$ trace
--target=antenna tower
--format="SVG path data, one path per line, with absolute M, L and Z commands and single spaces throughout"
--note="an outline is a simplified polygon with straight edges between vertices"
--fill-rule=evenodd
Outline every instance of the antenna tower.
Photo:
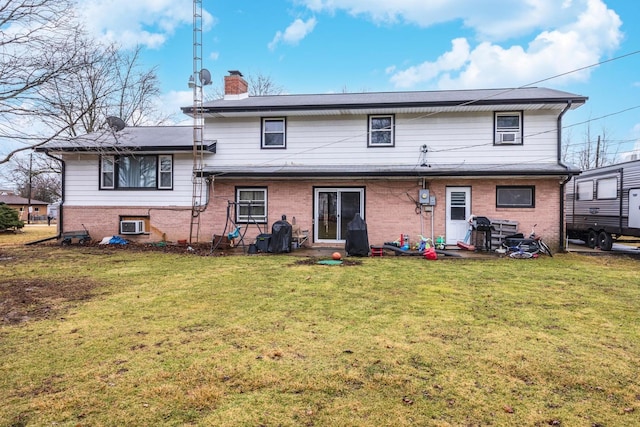
M 193 170 L 192 181 L 193 185 L 191 218 L 189 243 L 197 242 L 199 237 L 200 227 L 200 215 L 205 207 L 202 203 L 205 189 L 205 179 L 203 175 L 204 153 L 203 142 L 204 120 L 202 108 L 203 98 L 203 82 L 201 77 L 203 44 L 202 41 L 202 0 L 193 0 L 193 73 L 190 79 L 190 86 L 193 86 Z

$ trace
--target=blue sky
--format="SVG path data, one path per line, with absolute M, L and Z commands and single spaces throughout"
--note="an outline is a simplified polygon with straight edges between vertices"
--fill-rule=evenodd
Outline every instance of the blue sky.
M 588 104 L 565 115 L 564 126 L 588 122 L 566 128 L 565 143 L 582 144 L 588 129 L 594 138 L 603 133 L 618 154 L 640 147 L 640 15 L 640 3 L 628 0 L 432 0 L 241 0 L 225 1 L 203 0 L 203 66 L 212 72 L 214 85 L 220 88 L 228 70 L 239 70 L 246 75 L 266 75 L 287 93 L 323 93 L 518 87 L 526 85 L 544 86 L 589 96 Z M 162 90 L 161 109 L 175 115 L 175 121 L 191 123 L 178 107 L 192 105 L 192 92 L 186 86 L 193 67 L 192 40 L 193 0 L 78 0 L 78 12 L 91 32 L 98 37 L 117 42 L 123 47 L 143 46 L 143 66 L 157 68 Z
M 227 70 L 239 70 L 246 75 L 267 75 L 287 93 L 314 93 L 519 87 L 532 84 L 563 90 L 590 97 L 587 105 L 566 115 L 564 124 L 589 123 L 569 127 L 565 141 L 581 144 L 588 130 L 594 138 L 601 133 L 619 154 L 633 149 L 640 137 L 640 52 L 639 4 L 626 0 L 529 0 L 506 2 L 502 0 L 443 0 L 439 1 L 409 0 L 254 0 L 217 1 L 204 0 L 203 66 L 211 71 L 215 85 L 220 87 Z M 128 46 L 137 43 L 145 46 L 143 59 L 146 66 L 156 66 L 162 85 L 164 110 L 178 113 L 175 120 L 181 120 L 179 106 L 190 105 L 192 95 L 185 84 L 192 70 L 192 0 L 110 0 L 81 0 L 88 24 L 95 33 Z

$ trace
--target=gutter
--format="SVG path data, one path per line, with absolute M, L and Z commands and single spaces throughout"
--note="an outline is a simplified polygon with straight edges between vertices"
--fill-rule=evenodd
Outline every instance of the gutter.
M 565 187 L 568 181 L 572 178 L 573 174 L 568 174 L 566 178 L 560 182 L 559 217 L 559 251 L 566 252 L 565 235 Z M 570 167 L 563 163 L 561 158 L 562 146 L 562 119 L 565 114 L 571 107 L 572 101 L 568 99 L 566 107 L 562 110 L 557 119 L 557 158 L 558 164 L 563 166 L 568 169 Z
M 62 236 L 63 230 L 63 217 L 64 219 L 63 211 L 64 213 L 63 206 L 65 198 L 65 178 L 66 166 L 64 160 L 61 158 L 56 157 L 51 154 L 48 149 L 44 149 L 44 154 L 53 159 L 61 163 L 61 198 L 60 203 L 58 209 L 58 217 L 57 221 L 58 227 L 58 233 L 55 238 L 58 239 Z

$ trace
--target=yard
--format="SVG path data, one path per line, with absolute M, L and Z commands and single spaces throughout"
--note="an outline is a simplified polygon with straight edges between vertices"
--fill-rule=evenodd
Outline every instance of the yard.
M 0 426 L 160 426 L 164 425 L 239 426 L 461 426 L 627 426 L 640 424 L 640 276 L 637 272 L 640 261 L 627 257 L 563 254 L 531 260 L 449 258 L 431 262 L 417 257 L 358 258 L 343 266 L 319 265 L 309 259 L 291 256 L 205 256 L 89 246 L 21 245 L 36 235 L 0 235 Z

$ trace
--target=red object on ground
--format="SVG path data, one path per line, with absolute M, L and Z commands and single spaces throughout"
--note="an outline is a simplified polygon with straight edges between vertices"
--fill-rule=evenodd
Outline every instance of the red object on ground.
M 334 252 L 332 255 L 332 259 L 335 260 L 339 260 L 343 257 L 342 256 L 339 252 Z
M 471 244 L 468 244 L 464 242 L 458 240 L 457 245 L 459 248 L 471 251 L 475 251 L 475 246 Z

